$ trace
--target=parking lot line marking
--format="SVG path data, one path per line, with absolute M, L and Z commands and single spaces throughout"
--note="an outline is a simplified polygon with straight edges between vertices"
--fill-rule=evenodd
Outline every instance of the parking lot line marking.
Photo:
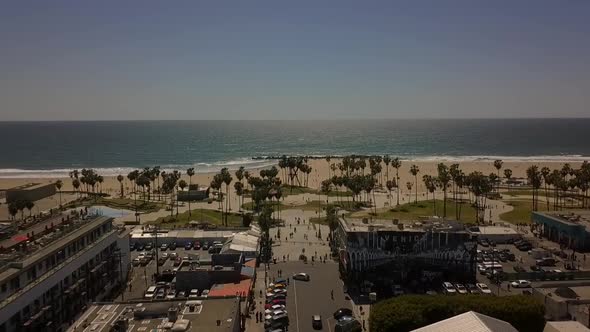
M 326 319 L 328 326 L 328 331 L 331 332 L 332 331 L 331 326 L 329 321 L 329 317 L 328 319 Z
M 298 325 L 299 320 L 298 315 L 297 295 L 296 290 L 296 283 L 294 279 L 294 289 L 295 307 L 296 320 L 297 328 L 297 332 L 300 332 L 299 327 L 299 323 Z

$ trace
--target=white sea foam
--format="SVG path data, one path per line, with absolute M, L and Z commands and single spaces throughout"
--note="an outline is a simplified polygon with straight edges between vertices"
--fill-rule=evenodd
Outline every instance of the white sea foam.
M 221 168 L 226 167 L 230 170 L 236 170 L 242 166 L 248 169 L 255 169 L 269 167 L 276 164 L 276 160 L 262 160 L 241 159 L 214 163 L 196 163 L 192 165 L 161 165 L 161 170 L 168 172 L 175 170 L 184 171 L 190 167 L 194 167 L 196 173 L 207 173 L 218 172 Z M 0 169 L 0 178 L 50 178 L 69 177 L 69 172 L 76 168 L 76 167 L 66 169 L 62 168 L 58 169 L 17 169 L 13 168 L 7 169 Z M 135 168 L 133 167 L 114 167 L 102 168 L 93 168 L 99 174 L 105 176 L 116 176 L 120 174 L 126 175 L 136 169 L 142 169 L 142 167 Z M 81 166 L 76 169 L 81 170 Z
M 478 155 L 468 156 L 409 156 L 400 156 L 401 160 L 421 162 L 471 162 L 476 161 L 486 162 L 500 159 L 506 162 L 575 162 L 590 161 L 590 156 L 574 155 L 556 155 L 552 156 L 548 155 L 530 156 L 482 156 Z M 242 158 L 233 160 L 210 163 L 197 163 L 190 165 L 186 164 L 182 165 L 161 165 L 161 170 L 169 172 L 169 171 L 178 170 L 183 172 L 190 167 L 194 167 L 197 173 L 209 173 L 218 172 L 221 168 L 226 167 L 231 170 L 236 170 L 242 166 L 248 169 L 255 169 L 269 167 L 276 164 L 278 160 L 270 159 L 258 159 Z M 80 170 L 83 167 L 74 167 L 70 168 L 48 169 L 24 169 L 10 168 L 0 169 L 0 178 L 50 178 L 69 177 L 69 172 L 76 168 Z M 104 176 L 115 176 L 120 174 L 125 175 L 136 169 L 140 169 L 143 167 L 110 167 L 106 168 L 93 168 L 100 174 Z M 321 154 L 316 154 L 310 157 L 317 158 L 324 158 Z M 332 155 L 335 159 L 340 156 Z M 390 155 L 395 158 L 395 153 Z

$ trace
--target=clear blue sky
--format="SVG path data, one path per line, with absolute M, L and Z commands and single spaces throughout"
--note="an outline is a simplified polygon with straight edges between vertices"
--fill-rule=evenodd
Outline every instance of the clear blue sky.
M 1 3 L 0 15 L 0 120 L 239 119 L 364 118 L 404 118 L 585 117 L 590 115 L 590 1 L 509 0 L 355 1 L 110 1 L 50 1 L 8 0 Z

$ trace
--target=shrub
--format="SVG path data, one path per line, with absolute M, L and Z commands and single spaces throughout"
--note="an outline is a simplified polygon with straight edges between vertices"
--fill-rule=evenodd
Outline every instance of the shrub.
M 522 332 L 535 332 L 542 331 L 545 323 L 543 305 L 531 296 L 522 295 L 499 297 L 481 295 L 451 296 L 410 295 L 398 297 L 379 302 L 372 307 L 370 314 L 370 326 L 372 332 L 403 331 L 410 331 L 471 310 L 486 315 L 509 322 L 518 330 Z

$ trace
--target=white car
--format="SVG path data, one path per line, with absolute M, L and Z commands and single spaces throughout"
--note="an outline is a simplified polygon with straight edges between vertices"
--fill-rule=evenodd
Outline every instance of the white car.
M 188 297 L 189 299 L 193 299 L 198 298 L 198 289 L 191 289 Z
M 278 311 L 282 311 L 286 312 L 286 306 L 284 305 L 280 305 L 276 304 L 278 305 L 272 305 L 270 309 L 266 309 L 265 311 L 265 315 L 272 315 L 274 311 L 275 312 Z
M 444 282 L 442 286 L 444 293 L 449 294 L 456 294 L 457 292 L 453 285 L 449 282 Z
M 482 294 L 492 294 L 492 290 L 486 284 L 482 283 L 479 283 L 474 285 L 478 287 L 476 288 L 480 290 Z
M 468 290 L 466 288 L 463 284 L 455 284 L 455 288 L 456 288 L 459 294 L 468 294 Z
M 511 287 L 516 288 L 527 288 L 531 287 L 531 285 L 530 281 L 526 280 L 518 280 L 510 283 Z
M 291 277 L 295 280 L 308 281 L 310 281 L 310 276 L 306 273 L 298 273 L 294 275 Z
M 206 289 L 202 291 L 201 296 L 204 297 L 208 297 L 209 291 L 210 293 L 209 289 Z
M 492 293 L 488 286 L 486 284 L 482 283 L 477 283 L 476 286 L 482 293 L 483 294 L 490 294 Z
M 287 311 L 285 310 L 280 310 L 282 309 L 276 310 L 268 310 L 270 309 L 265 310 L 265 316 L 272 316 L 269 319 L 273 317 L 274 316 L 280 315 L 287 314 Z

